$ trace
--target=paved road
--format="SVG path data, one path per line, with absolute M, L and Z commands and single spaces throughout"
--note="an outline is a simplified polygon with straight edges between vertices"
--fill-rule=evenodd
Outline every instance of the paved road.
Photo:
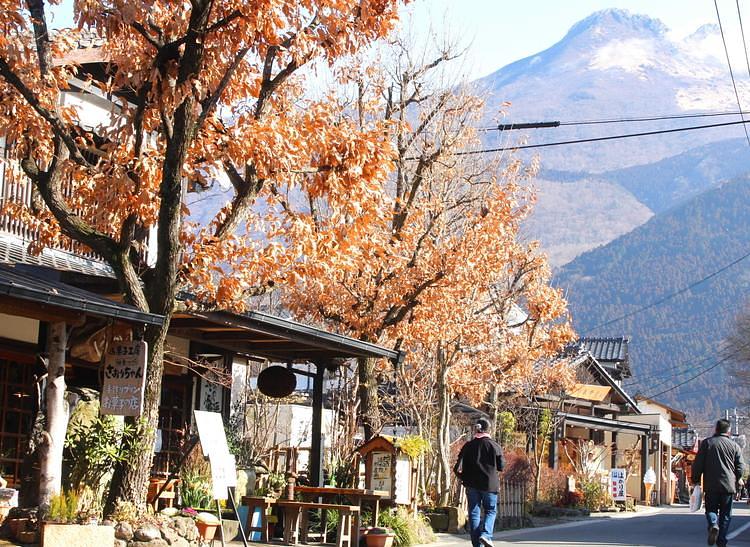
M 588 520 L 552 527 L 497 533 L 494 542 L 496 547 L 519 545 L 529 547 L 567 546 L 606 547 L 612 546 L 643 547 L 686 547 L 706 545 L 706 525 L 703 513 L 691 513 L 684 507 L 669 507 L 656 513 L 632 516 L 624 518 L 620 515 L 614 518 L 594 517 Z M 729 546 L 750 547 L 750 508 L 745 502 L 735 504 L 730 532 Z M 441 547 L 465 547 L 469 544 L 467 540 L 445 542 L 444 535 L 441 542 Z M 732 533 L 741 530 L 737 536 L 732 538 Z

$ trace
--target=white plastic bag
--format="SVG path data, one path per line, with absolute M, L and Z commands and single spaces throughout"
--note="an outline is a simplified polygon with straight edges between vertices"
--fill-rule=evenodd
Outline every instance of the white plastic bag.
M 700 509 L 703 501 L 702 490 L 700 485 L 696 485 L 693 489 L 690 497 L 689 508 L 691 512 L 695 512 Z

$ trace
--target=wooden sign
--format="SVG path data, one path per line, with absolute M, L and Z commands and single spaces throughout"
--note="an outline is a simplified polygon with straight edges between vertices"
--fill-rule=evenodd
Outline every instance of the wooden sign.
M 104 415 L 141 416 L 143 409 L 143 396 L 145 385 L 148 349 L 146 341 L 127 342 L 115 343 L 109 346 L 105 359 L 104 368 L 104 380 L 101 397 L 100 412 Z
M 386 452 L 372 452 L 372 467 L 370 488 L 376 490 L 385 490 L 391 493 L 392 479 L 393 470 L 392 463 L 393 454 Z

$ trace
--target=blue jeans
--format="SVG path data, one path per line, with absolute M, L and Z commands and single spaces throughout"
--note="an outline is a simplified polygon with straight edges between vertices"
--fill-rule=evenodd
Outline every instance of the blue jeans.
M 474 547 L 481 547 L 480 537 L 485 537 L 491 541 L 493 533 L 495 520 L 497 511 L 497 493 L 482 491 L 468 486 L 466 490 L 468 506 L 468 517 L 470 528 L 471 541 Z M 484 514 L 483 519 L 481 513 L 483 508 Z
M 715 526 L 719 526 L 719 532 L 716 545 L 719 547 L 725 547 L 727 544 L 727 534 L 731 518 L 731 512 L 734 494 L 729 494 L 706 492 L 704 496 L 705 506 L 705 513 L 709 528 Z

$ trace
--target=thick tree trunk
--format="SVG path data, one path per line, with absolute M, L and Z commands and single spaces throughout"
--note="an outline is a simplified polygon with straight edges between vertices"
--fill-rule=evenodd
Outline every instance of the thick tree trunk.
M 358 390 L 360 402 L 360 412 L 366 442 L 380 432 L 381 428 L 381 421 L 379 403 L 378 389 L 375 364 L 377 360 L 372 358 L 358 358 L 358 365 L 359 385 Z
M 49 354 L 47 383 L 46 388 L 46 421 L 44 441 L 41 447 L 40 465 L 41 463 L 39 501 L 40 505 L 48 507 L 52 496 L 61 492 L 63 450 L 68 422 L 68 411 L 65 399 L 65 361 L 67 341 L 67 328 L 65 322 L 57 322 L 50 325 L 48 339 L 48 350 Z
M 438 349 L 438 383 L 437 387 L 439 412 L 438 416 L 437 433 L 438 463 L 438 505 L 443 506 L 448 505 L 450 500 L 451 477 L 450 446 L 450 395 L 447 382 L 448 370 L 442 349 Z
M 168 320 L 163 327 L 155 326 L 147 328 L 144 338 L 148 345 L 148 362 L 144 395 L 144 413 L 139 419 L 141 431 L 133 456 L 115 471 L 105 509 L 106 514 L 111 513 L 118 501 L 132 502 L 141 510 L 145 510 L 148 484 L 154 453 L 155 432 L 158 425 L 158 417 L 161 395 L 164 343 L 168 328 Z M 127 420 L 133 423 L 132 417 Z

